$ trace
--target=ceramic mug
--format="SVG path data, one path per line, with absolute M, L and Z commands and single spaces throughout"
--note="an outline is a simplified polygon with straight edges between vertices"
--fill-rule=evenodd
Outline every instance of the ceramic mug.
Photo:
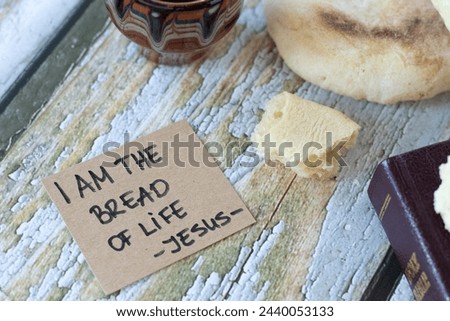
M 106 7 L 113 22 L 120 31 L 127 37 L 140 45 L 151 49 L 153 61 L 165 56 L 169 60 L 189 61 L 202 54 L 207 49 L 226 35 L 236 23 L 241 11 L 243 0 L 105 0 Z

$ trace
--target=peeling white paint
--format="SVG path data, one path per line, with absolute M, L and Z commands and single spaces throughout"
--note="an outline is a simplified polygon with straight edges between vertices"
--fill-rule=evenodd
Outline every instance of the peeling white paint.
M 85 262 L 85 258 L 83 254 L 83 253 L 80 252 L 80 253 L 77 258 L 77 262 L 81 264 Z
M 11 212 L 16 213 L 23 209 L 31 200 L 31 198 L 30 196 L 25 194 L 26 195 L 21 195 L 18 199 L 17 203 L 11 208 Z
M 70 288 L 74 281 L 74 277 L 79 267 L 79 265 L 76 261 L 74 264 L 74 265 L 67 269 L 60 279 L 58 279 L 58 287 L 63 288 L 63 287 L 68 288 Z
M 106 74 L 102 73 L 99 73 L 96 80 L 91 86 L 91 90 L 96 91 L 99 89 L 102 84 L 107 78 Z
M 76 261 L 79 254 L 79 249 L 75 242 L 73 241 L 70 243 L 65 244 L 61 252 L 61 255 L 55 266 L 48 271 L 43 280 L 42 283 L 33 287 L 33 291 L 30 291 L 29 300 L 40 300 L 45 299 L 48 295 L 55 287 L 66 288 L 71 288 L 74 282 L 74 276 L 80 264 Z
M 415 300 L 414 297 L 413 293 L 409 284 L 405 276 L 403 276 L 399 284 L 396 289 L 391 298 L 391 301 L 410 301 Z
M 59 216 L 55 206 L 52 205 L 46 208 L 39 209 L 33 217 L 27 222 L 22 223 L 18 228 L 16 232 L 21 237 L 16 245 L 5 252 L 0 252 L 0 288 L 4 289 L 21 273 L 21 269 L 27 264 L 33 264 L 36 260 L 42 251 L 61 231 L 65 227 Z M 43 294 L 42 290 L 34 289 L 36 295 Z M 4 244 L 0 243 L 0 248 L 5 248 Z M 30 249 L 35 249 L 31 254 Z M 29 293 L 33 292 L 32 288 Z
M 198 273 L 205 259 L 203 256 L 199 256 L 197 260 L 192 267 L 191 270 L 197 273 Z
M 283 232 L 285 224 L 281 220 L 271 231 L 266 229 L 262 233 L 259 239 L 253 244 L 252 248 L 244 247 L 241 250 L 235 265 L 231 270 L 222 277 L 219 273 L 213 272 L 206 278 L 200 275 L 197 276 L 194 283 L 183 298 L 185 300 L 263 300 L 270 285 L 269 281 L 265 281 L 260 289 L 256 289 L 261 279 L 259 269 L 264 261 L 267 257 L 274 246 L 279 236 Z
M 22 181 L 25 176 L 25 172 L 20 168 L 17 169 L 17 170 L 8 175 L 8 177 L 12 180 L 16 182 Z
M 9 301 L 10 299 L 7 295 L 0 290 L 0 301 Z
M 259 156 L 258 152 L 255 146 L 251 145 L 242 154 L 238 156 L 234 162 L 231 167 L 225 169 L 224 174 L 230 181 L 233 185 L 235 184 L 245 177 L 250 174 L 253 170 L 262 160 Z
M 32 301 L 39 300 L 48 296 L 56 285 L 56 280 L 61 277 L 62 273 L 63 272 L 55 268 L 51 268 L 47 273 L 43 280 L 41 285 L 39 286 L 33 286 L 30 290 L 30 294 L 28 298 L 27 299 L 28 301 Z
M 73 150 L 73 148 L 71 147 L 65 147 L 61 154 L 60 155 L 55 162 L 54 166 L 55 170 L 57 170 L 61 167 L 62 163 L 68 159 Z
M 48 240 L 49 236 L 55 232 L 52 228 L 52 223 L 63 223 L 54 205 L 51 205 L 47 210 L 43 209 L 38 209 L 35 214 L 30 220 L 23 223 L 17 228 L 16 233 L 23 238 L 29 238 L 32 240 L 29 246 L 30 248 L 34 248 L 38 243 L 42 243 Z M 52 213 L 50 213 L 50 207 Z
M 72 243 L 65 244 L 61 252 L 63 253 L 61 255 L 57 262 L 56 267 L 57 268 L 62 271 L 67 271 L 70 267 L 74 265 L 77 260 L 78 256 L 80 253 L 80 251 L 78 247 L 74 241 L 70 242 Z
M 63 298 L 62 300 L 65 301 L 75 301 L 80 299 L 81 290 L 82 290 L 84 286 L 84 282 L 79 280 L 78 280 L 73 283 L 72 284 L 69 290 Z
M 237 24 L 244 24 L 246 27 L 243 31 L 233 43 L 224 55 L 218 58 L 205 61 L 199 69 L 199 73 L 203 78 L 202 85 L 187 102 L 184 108 L 180 109 L 173 115 L 172 120 L 177 121 L 191 118 L 196 111 L 198 106 L 208 99 L 208 96 L 211 94 L 217 83 L 221 81 L 235 58 L 248 43 L 255 34 L 263 31 L 265 27 L 265 21 L 262 3 L 258 3 L 255 7 L 245 7 Z M 208 118 L 205 113 L 200 113 L 192 122 L 193 127 L 198 128 L 197 132 L 200 137 L 207 135 L 217 128 L 230 112 L 239 105 L 245 96 L 244 93 L 252 87 L 256 73 L 252 73 L 252 76 L 246 76 L 245 80 L 239 81 L 228 103 L 223 106 L 211 106 L 214 110 L 213 114 L 209 113 Z M 252 69 L 257 71 L 258 67 L 255 63 Z M 209 72 L 214 69 L 217 72 Z
M 136 57 L 141 47 L 139 47 L 136 43 L 132 42 L 130 42 L 127 46 L 125 55 L 123 56 L 124 60 L 132 60 L 133 57 Z
M 141 93 L 132 104 L 121 113 L 115 116 L 111 123 L 111 130 L 107 133 L 98 137 L 95 141 L 91 150 L 83 157 L 83 161 L 99 155 L 103 152 L 103 146 L 109 142 L 117 142 L 122 144 L 125 131 L 130 133 L 130 139 L 134 139 L 145 133 L 149 133 L 149 129 L 146 125 L 157 117 L 160 112 L 157 108 L 151 108 L 153 103 L 160 103 L 165 101 L 170 94 L 170 90 L 171 85 L 179 75 L 182 70 L 187 67 L 178 67 L 158 66 L 155 70 L 147 85 L 145 85 Z
M 65 130 L 68 127 L 72 121 L 74 117 L 74 115 L 75 114 L 69 113 L 60 125 L 59 127 L 61 130 Z

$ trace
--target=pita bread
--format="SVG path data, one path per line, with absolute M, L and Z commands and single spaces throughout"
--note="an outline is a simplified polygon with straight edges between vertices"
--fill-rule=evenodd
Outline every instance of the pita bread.
M 340 167 L 339 158 L 350 148 L 355 144 L 361 127 L 339 111 L 301 98 L 289 93 L 285 92 L 276 96 L 267 104 L 265 112 L 252 137 L 260 152 L 273 161 L 277 160 L 293 170 L 300 177 L 326 179 L 335 177 Z M 270 142 L 276 144 L 268 150 L 262 145 L 266 140 L 267 135 L 270 135 Z
M 431 0 L 433 4 L 440 14 L 444 21 L 446 25 L 448 30 L 450 30 L 450 1 L 448 0 Z
M 264 0 L 269 32 L 276 44 L 280 54 L 291 69 L 306 80 L 325 88 L 347 96 L 382 103 L 391 103 L 428 98 L 450 89 L 450 35 L 438 13 L 429 0 L 349 0 L 345 1 L 323 0 Z

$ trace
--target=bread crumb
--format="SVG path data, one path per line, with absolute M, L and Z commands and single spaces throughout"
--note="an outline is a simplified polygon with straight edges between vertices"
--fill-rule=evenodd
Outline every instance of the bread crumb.
M 287 92 L 283 92 L 268 102 L 265 114 L 255 130 L 252 139 L 258 149 L 264 156 L 267 164 L 269 160 L 280 162 L 300 176 L 306 178 L 329 179 L 336 176 L 341 166 L 345 164 L 341 156 L 355 144 L 361 127 L 342 113 L 334 109 L 301 98 Z

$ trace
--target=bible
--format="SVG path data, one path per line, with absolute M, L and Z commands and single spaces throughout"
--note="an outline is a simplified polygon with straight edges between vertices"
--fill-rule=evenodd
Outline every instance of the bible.
M 445 229 L 441 216 L 434 211 L 434 193 L 440 185 L 439 166 L 447 161 L 447 157 L 450 153 L 450 140 L 422 148 L 400 155 L 389 158 L 378 165 L 368 188 L 368 195 L 377 213 L 388 238 L 417 300 L 450 300 L 450 233 Z

